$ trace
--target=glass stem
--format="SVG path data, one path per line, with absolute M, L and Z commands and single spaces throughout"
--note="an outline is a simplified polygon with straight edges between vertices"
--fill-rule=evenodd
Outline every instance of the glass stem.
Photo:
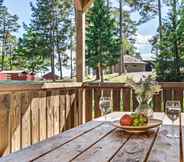
M 172 123 L 172 132 L 173 140 L 174 140 L 175 136 L 175 135 L 174 122 L 173 120 Z M 174 142 L 174 141 L 173 141 L 173 142 Z
M 106 122 L 107 120 L 107 116 L 105 112 L 104 117 Z

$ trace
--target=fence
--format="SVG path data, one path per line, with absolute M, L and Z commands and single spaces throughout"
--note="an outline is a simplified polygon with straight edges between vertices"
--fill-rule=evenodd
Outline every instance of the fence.
M 137 106 L 137 101 L 133 90 L 123 84 L 117 83 L 104 83 L 100 85 L 96 83 L 45 83 L 43 84 L 40 83 L 36 84 L 22 84 L 0 85 L 0 154 L 5 155 L 21 149 L 55 135 L 63 131 L 77 126 L 94 118 L 101 116 L 101 113 L 99 107 L 99 100 L 101 95 L 111 97 L 113 104 L 113 111 L 133 111 Z M 183 108 L 183 93 L 184 83 L 160 83 L 163 89 L 160 93 L 154 96 L 153 101 L 153 107 L 155 112 L 163 111 L 164 107 L 165 101 L 171 99 L 176 99 L 181 101 Z

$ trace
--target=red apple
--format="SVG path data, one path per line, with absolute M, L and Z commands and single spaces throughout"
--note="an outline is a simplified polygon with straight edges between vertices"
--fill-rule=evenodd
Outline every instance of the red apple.
M 123 126 L 131 126 L 133 123 L 133 119 L 130 115 L 126 114 L 122 116 L 120 120 L 120 124 Z

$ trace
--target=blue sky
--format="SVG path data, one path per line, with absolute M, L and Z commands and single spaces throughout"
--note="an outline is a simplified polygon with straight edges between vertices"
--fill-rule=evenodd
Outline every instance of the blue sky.
M 152 57 L 151 52 L 151 47 L 148 42 L 148 41 L 151 37 L 152 36 L 156 34 L 156 30 L 158 26 L 158 22 L 157 18 L 156 18 L 143 25 L 141 25 L 138 29 L 136 46 L 141 54 L 143 58 L 148 58 Z M 4 0 L 4 4 L 8 7 L 9 11 L 13 14 L 17 14 L 19 18 L 19 23 L 21 26 L 24 21 L 27 24 L 29 24 L 31 16 L 31 10 L 30 5 L 29 5 L 31 1 L 33 2 L 34 0 Z M 18 34 L 16 35 L 21 36 L 22 32 L 24 31 L 22 27 L 21 27 Z
M 19 23 L 21 26 L 23 22 L 27 23 L 27 25 L 30 21 L 31 13 L 31 9 L 29 3 L 32 1 L 30 0 L 4 0 L 4 5 L 6 5 L 11 13 L 13 14 L 17 14 L 19 18 Z M 19 31 L 19 34 L 17 35 L 22 35 L 20 34 L 24 32 L 22 31 L 24 31 L 22 27 L 21 27 Z

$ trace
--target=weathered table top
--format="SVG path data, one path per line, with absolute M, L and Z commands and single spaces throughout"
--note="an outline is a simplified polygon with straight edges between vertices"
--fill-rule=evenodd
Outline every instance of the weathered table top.
M 167 137 L 166 134 L 172 130 L 170 124 L 171 124 L 168 118 L 162 113 L 154 113 L 154 118 L 163 119 L 164 123 L 161 128 L 153 129 L 153 131 L 143 135 L 131 135 L 126 133 L 121 130 L 114 127 L 110 124 L 103 121 L 103 117 L 80 126 L 79 128 L 72 129 L 63 133 L 59 135 L 46 140 L 40 143 L 31 146 L 21 151 L 12 154 L 6 157 L 1 158 L 0 162 L 66 162 L 70 161 L 81 162 L 137 162 L 183 162 L 183 146 L 182 148 L 184 138 L 182 135 L 184 130 L 181 125 L 179 121 L 175 124 L 175 130 L 180 134 L 180 138 L 172 139 Z M 115 120 L 119 118 L 123 113 L 116 112 L 108 115 L 108 120 Z M 136 151 L 137 147 L 139 149 Z

